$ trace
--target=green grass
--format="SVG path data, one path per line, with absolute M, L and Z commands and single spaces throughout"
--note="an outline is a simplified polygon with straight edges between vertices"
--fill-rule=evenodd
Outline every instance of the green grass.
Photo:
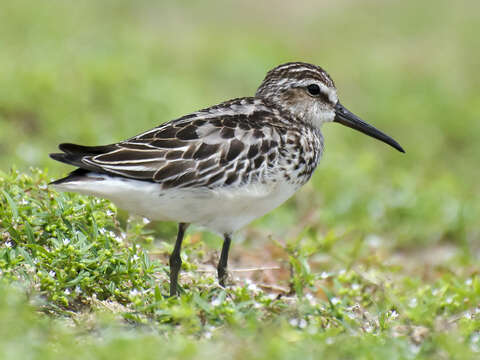
M 343 356 L 402 358 L 445 355 L 464 359 L 473 356 L 480 346 L 479 323 L 480 281 L 477 269 L 466 265 L 465 256 L 453 257 L 446 262 L 429 264 L 392 253 L 373 241 L 359 239 L 352 244 L 333 234 L 322 235 L 309 231 L 286 243 L 275 242 L 276 252 L 284 272 L 291 269 L 291 276 L 286 279 L 277 278 L 273 288 L 250 278 L 238 279 L 226 290 L 218 286 L 213 272 L 199 272 L 198 263 L 205 262 L 207 247 L 192 235 L 187 238 L 184 250 L 183 292 L 179 298 L 168 298 L 167 258 L 172 246 L 164 241 L 152 242 L 151 225 L 141 220 L 122 219 L 111 204 L 103 200 L 53 192 L 46 187 L 46 174 L 35 170 L 32 176 L 12 172 L 1 177 L 2 199 L 0 216 L 3 236 L 0 251 L 1 290 L 0 294 L 0 326 L 6 334 L 0 337 L 0 347 L 19 358 L 42 354 L 43 358 L 99 356 L 145 357 L 165 355 L 195 358 L 206 358 L 217 352 L 225 357 L 264 358 L 332 357 Z M 236 248 L 237 252 L 249 255 L 243 250 Z
M 474 1 L 333 2 L 321 4 L 309 0 L 297 5 L 289 2 L 186 2 L 167 4 L 151 1 L 6 1 L 2 2 L 0 14 L 0 324 L 0 351 L 8 359 L 101 358 L 234 358 L 243 359 L 350 358 L 371 359 L 476 358 L 480 350 L 479 201 L 480 84 L 478 35 L 480 5 Z M 118 141 L 178 116 L 233 97 L 252 95 L 268 69 L 284 61 L 301 60 L 323 65 L 335 79 L 343 105 L 397 139 L 407 152 L 404 156 L 374 140 L 335 124 L 325 125 L 326 153 L 313 179 L 293 199 L 236 235 L 232 246 L 230 268 L 277 267 L 249 272 L 233 271 L 233 284 L 225 290 L 218 287 L 213 270 L 222 240 L 196 228 L 189 231 L 183 252 L 182 294 L 178 299 L 164 298 L 168 291 L 168 256 L 176 230 L 173 223 L 149 223 L 119 211 L 108 201 L 51 191 L 45 184 L 71 169 L 47 158 L 60 142 L 103 144 Z

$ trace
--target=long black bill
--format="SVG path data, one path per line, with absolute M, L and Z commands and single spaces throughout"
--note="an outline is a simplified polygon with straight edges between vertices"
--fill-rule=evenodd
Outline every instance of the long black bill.
M 392 138 L 362 120 L 343 106 L 339 101 L 335 107 L 336 115 L 334 121 L 342 124 L 346 126 L 359 131 L 365 134 L 375 138 L 388 144 L 403 153 L 405 153 L 404 149 Z

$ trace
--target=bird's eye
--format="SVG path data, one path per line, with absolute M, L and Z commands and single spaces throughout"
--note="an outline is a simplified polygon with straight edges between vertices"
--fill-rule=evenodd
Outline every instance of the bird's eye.
M 311 84 L 307 86 L 307 90 L 310 95 L 312 96 L 316 96 L 320 95 L 321 91 L 320 92 L 320 87 L 316 84 Z

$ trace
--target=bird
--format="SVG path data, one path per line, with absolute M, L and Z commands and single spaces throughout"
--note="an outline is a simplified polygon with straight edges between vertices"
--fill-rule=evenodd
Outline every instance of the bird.
M 51 183 L 55 189 L 106 198 L 127 211 L 157 221 L 173 221 L 179 224 L 176 241 L 169 258 L 170 276 L 170 296 L 179 295 L 178 278 L 182 263 L 180 252 L 185 233 L 190 223 L 206 228 L 224 237 L 217 269 L 218 282 L 224 288 L 227 277 L 228 256 L 233 233 L 276 208 L 286 201 L 310 179 L 323 154 L 324 140 L 321 130 L 324 123 L 336 122 L 359 131 L 383 142 L 404 153 L 404 149 L 394 139 L 360 119 L 339 102 L 336 87 L 331 77 L 322 67 L 304 62 L 287 62 L 269 70 L 253 97 L 235 98 L 161 124 L 152 129 L 120 142 L 101 146 L 87 146 L 65 143 L 58 145 L 61 152 L 49 154 L 52 159 L 78 167 L 67 176 Z

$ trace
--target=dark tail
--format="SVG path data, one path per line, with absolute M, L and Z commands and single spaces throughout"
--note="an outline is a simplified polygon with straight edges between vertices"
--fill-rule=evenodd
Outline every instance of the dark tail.
M 99 155 L 103 153 L 111 151 L 114 147 L 112 145 L 98 146 L 85 146 L 67 143 L 63 143 L 59 145 L 59 149 L 64 153 L 54 153 L 50 154 L 50 157 L 55 160 L 87 169 L 91 168 L 81 161 L 85 157 Z
M 52 153 L 48 155 L 53 159 L 68 164 L 76 166 L 80 169 L 75 170 L 66 177 L 52 182 L 53 185 L 78 179 L 78 177 L 82 177 L 90 171 L 104 173 L 104 171 L 100 168 L 82 161 L 84 158 L 101 154 L 107 152 L 112 151 L 114 147 L 113 145 L 97 146 L 85 146 L 68 143 L 61 143 L 58 148 L 64 153 Z
M 84 146 L 75 144 L 67 143 L 63 143 L 59 145 L 59 149 L 65 153 L 70 154 L 81 154 L 84 156 L 90 156 L 99 155 L 111 151 L 114 147 L 113 145 L 93 146 Z

